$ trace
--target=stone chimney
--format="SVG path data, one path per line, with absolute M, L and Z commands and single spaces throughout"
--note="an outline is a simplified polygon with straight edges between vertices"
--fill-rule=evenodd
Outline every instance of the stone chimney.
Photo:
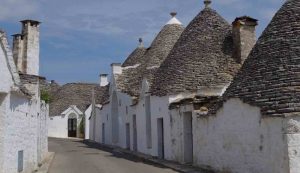
M 236 20 L 232 23 L 233 31 L 233 58 L 235 58 L 238 62 L 242 64 L 248 56 L 256 42 L 256 34 L 255 29 L 258 24 L 257 20 L 247 16 L 243 16 L 235 19 Z
M 17 66 L 19 72 L 26 74 L 35 75 L 39 75 L 39 48 L 40 50 L 39 43 L 39 28 L 40 22 L 32 20 L 23 20 L 22 22 L 21 20 L 22 26 L 22 33 L 13 35 L 13 56 Z
M 24 68 L 23 65 L 24 64 L 23 61 L 23 55 L 24 51 L 23 46 L 24 46 L 23 41 L 23 35 L 21 34 L 16 34 L 12 35 L 13 37 L 13 55 L 14 61 L 17 67 L 18 67 L 19 72 L 20 71 L 19 69 L 23 69 Z
M 111 64 L 112 70 L 112 74 L 122 74 L 122 69 L 121 65 L 123 64 L 120 63 L 113 63 Z
M 109 84 L 108 79 L 108 74 L 101 74 L 99 75 L 100 81 L 100 86 L 107 86 Z

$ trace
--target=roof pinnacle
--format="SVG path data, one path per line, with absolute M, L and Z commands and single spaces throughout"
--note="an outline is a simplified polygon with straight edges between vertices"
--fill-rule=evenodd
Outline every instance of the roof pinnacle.
M 166 23 L 169 24 L 177 24 L 182 25 L 182 23 L 176 18 L 177 12 L 172 12 L 169 14 L 173 17 Z
M 211 3 L 213 2 L 210 0 L 204 0 L 205 8 L 209 8 Z
M 138 42 L 139 40 L 139 46 L 137 47 L 144 47 L 143 40 L 142 38 L 139 38 Z
M 177 12 L 172 12 L 169 14 L 173 17 L 175 17 L 177 14 Z

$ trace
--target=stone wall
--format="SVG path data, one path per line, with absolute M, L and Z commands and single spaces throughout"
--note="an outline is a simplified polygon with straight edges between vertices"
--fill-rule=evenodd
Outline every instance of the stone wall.
M 22 72 L 23 73 L 34 75 L 39 75 L 39 47 L 40 49 L 39 40 L 39 22 L 35 21 L 27 20 L 23 21 L 22 22 L 22 35 L 21 39 L 22 39 L 18 44 L 18 40 L 14 39 L 14 44 L 20 46 L 14 46 L 14 51 L 13 49 L 15 61 L 17 62 L 18 70 Z M 18 50 L 22 48 L 22 51 Z

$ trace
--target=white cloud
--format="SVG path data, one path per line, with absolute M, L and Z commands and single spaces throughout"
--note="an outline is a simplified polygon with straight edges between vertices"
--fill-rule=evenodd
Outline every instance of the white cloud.
M 0 11 L 0 20 L 4 21 L 9 20 L 18 20 L 33 16 L 34 15 L 35 15 L 38 9 L 38 5 L 36 1 L 34 0 L 1 0 Z

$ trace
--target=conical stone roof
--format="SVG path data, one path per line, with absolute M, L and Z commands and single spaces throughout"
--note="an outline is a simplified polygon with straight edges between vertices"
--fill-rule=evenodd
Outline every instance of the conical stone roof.
M 97 104 L 101 104 L 109 98 L 109 85 L 105 86 L 100 86 L 99 84 L 77 83 L 69 83 L 60 87 L 56 92 L 52 93 L 51 98 L 50 104 L 49 108 L 50 108 L 49 116 L 60 116 L 60 114 L 72 105 L 76 105 L 78 109 L 83 112 L 87 109 L 87 105 L 88 107 L 92 102 L 92 94 L 93 90 L 94 90 L 96 97 L 96 102 Z
M 139 92 L 141 87 L 143 78 L 151 76 L 158 68 L 165 59 L 169 53 L 180 36 L 184 29 L 183 25 L 177 22 L 173 22 L 173 23 L 165 25 L 156 37 L 149 48 L 146 51 L 144 55 L 140 58 L 143 62 L 135 67 L 123 68 L 122 75 L 116 76 L 117 80 L 117 85 L 119 89 L 123 92 L 128 94 L 132 96 L 139 96 Z
M 233 82 L 224 94 L 224 100 L 231 98 L 239 98 L 246 103 L 260 107 L 263 115 L 266 116 L 274 116 L 285 117 L 293 115 L 299 115 L 300 111 L 300 27 L 300 0 L 288 0 L 276 14 L 258 41 L 251 53 Z
M 133 66 L 137 64 L 141 64 L 145 63 L 145 59 L 143 57 L 144 53 L 145 55 L 146 50 L 147 49 L 143 46 L 142 41 L 140 38 L 140 44 L 128 57 L 124 62 L 122 65 L 122 67 L 124 67 Z
M 228 85 L 240 67 L 240 64 L 236 63 L 232 58 L 233 47 L 232 32 L 232 26 L 214 10 L 209 7 L 207 7 L 199 13 L 191 22 L 184 31 L 172 50 L 155 75 L 151 92 L 154 95 L 162 96 L 169 94 L 175 94 L 186 91 L 193 92 L 198 90 L 203 87 L 216 87 Z

